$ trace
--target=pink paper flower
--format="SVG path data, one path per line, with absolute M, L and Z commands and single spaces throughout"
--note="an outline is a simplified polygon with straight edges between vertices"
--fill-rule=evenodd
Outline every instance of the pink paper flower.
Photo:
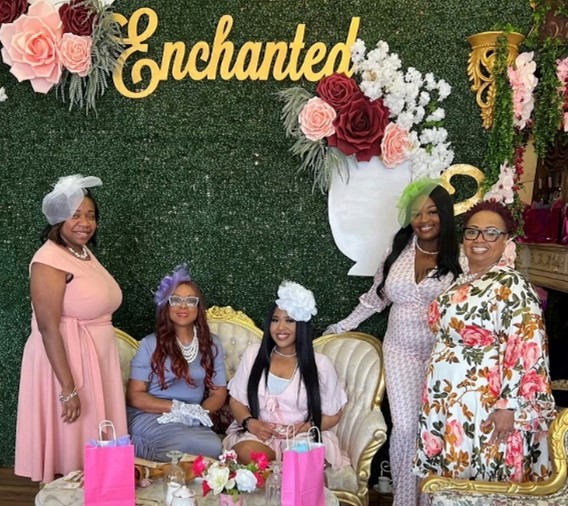
M 91 65 L 91 58 L 92 38 L 88 36 L 80 36 L 69 33 L 64 33 L 59 47 L 59 54 L 61 62 L 66 69 L 83 77 L 88 75 Z
M 312 97 L 303 107 L 298 116 L 299 125 L 301 130 L 309 140 L 316 141 L 332 135 L 336 132 L 333 125 L 333 121 L 337 115 L 336 110 L 319 97 Z
M 5 63 L 11 66 L 10 72 L 20 81 L 29 80 L 34 90 L 41 93 L 46 93 L 60 80 L 62 69 L 58 54 L 58 48 L 62 34 L 62 24 L 57 10 L 50 4 L 44 0 L 39 0 L 30 6 L 27 14 L 23 14 L 12 23 L 3 24 L 0 28 L 0 42 L 3 46 L 1 53 Z
M 510 239 L 506 244 L 502 255 L 499 261 L 499 266 L 507 266 L 513 268 L 515 267 L 516 256 L 516 243 Z
M 533 60 L 534 51 L 526 53 L 522 53 L 515 59 L 515 68 L 511 67 L 508 68 L 508 76 L 512 88 L 513 94 L 514 124 L 520 129 L 524 129 L 531 116 L 534 106 L 534 97 L 533 93 L 538 81 L 535 75 L 536 68 L 536 64 Z
M 484 200 L 491 200 L 491 199 L 504 204 L 513 204 L 515 191 L 514 191 L 516 175 L 514 167 L 510 166 L 505 161 L 500 168 L 500 172 L 499 179 L 484 196 Z
M 405 161 L 412 150 L 413 145 L 410 139 L 408 131 L 404 130 L 394 123 L 389 123 L 385 129 L 384 135 L 381 143 L 382 159 L 385 166 L 389 168 L 394 168 Z

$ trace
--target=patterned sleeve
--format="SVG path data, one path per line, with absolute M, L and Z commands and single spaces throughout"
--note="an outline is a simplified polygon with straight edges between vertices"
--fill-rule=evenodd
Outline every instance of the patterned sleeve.
M 213 385 L 220 387 L 224 387 L 227 385 L 225 368 L 224 361 L 224 351 L 222 343 L 220 339 L 215 335 L 212 336 L 213 341 L 216 346 L 217 350 L 217 354 L 214 360 L 214 368 Z
M 130 374 L 130 379 L 142 381 L 146 383 L 150 382 L 151 368 L 150 364 L 151 362 L 151 357 L 155 349 L 156 341 L 154 334 L 152 334 L 142 339 L 142 340 L 136 353 L 131 361 Z
M 382 277 L 384 261 L 390 252 L 390 248 L 385 254 L 375 274 L 372 286 L 368 291 L 359 298 L 359 303 L 351 313 L 337 324 L 342 331 L 346 332 L 358 327 L 364 321 L 375 313 L 378 313 L 385 309 L 391 302 L 386 298 L 382 299 L 377 295 L 377 288 L 382 281 Z
M 494 291 L 498 306 L 496 328 L 500 341 L 499 351 L 502 365 L 501 377 L 502 377 L 500 398 L 495 405 L 495 409 L 511 409 L 515 411 L 515 426 L 516 430 L 535 431 L 547 431 L 550 422 L 555 416 L 554 400 L 551 393 L 546 336 L 540 302 L 531 285 L 517 271 L 509 270 L 509 274 L 502 275 L 498 288 Z
M 327 356 L 319 353 L 315 354 L 320 386 L 320 394 L 321 398 L 322 414 L 329 416 L 336 415 L 347 402 L 347 397 L 343 388 L 341 387 L 337 373 L 332 363 Z
M 256 344 L 248 347 L 242 356 L 234 376 L 229 382 L 228 387 L 230 396 L 242 404 L 248 407 L 247 387 L 251 369 L 260 347 L 261 346 Z

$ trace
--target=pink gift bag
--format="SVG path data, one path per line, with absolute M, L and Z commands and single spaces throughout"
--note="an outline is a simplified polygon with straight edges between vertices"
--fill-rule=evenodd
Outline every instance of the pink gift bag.
M 135 506 L 134 457 L 134 448 L 128 436 L 117 438 L 112 422 L 105 420 L 99 424 L 99 441 L 92 441 L 87 444 L 84 451 L 84 505 L 89 506 Z M 107 441 L 103 440 L 102 433 L 105 428 L 112 428 L 113 439 Z
M 321 442 L 313 443 L 310 438 L 299 440 L 295 437 L 291 445 L 287 443 L 287 449 L 282 452 L 283 458 L 281 496 L 281 506 L 325 506 L 324 477 L 325 448 L 321 441 L 321 436 L 317 428 L 313 428 L 309 431 L 316 430 Z

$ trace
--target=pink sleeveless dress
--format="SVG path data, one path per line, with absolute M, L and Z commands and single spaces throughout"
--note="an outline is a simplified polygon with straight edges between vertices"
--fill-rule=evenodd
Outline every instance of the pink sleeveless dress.
M 47 241 L 35 254 L 29 266 L 36 262 L 48 265 L 73 275 L 73 279 L 66 285 L 60 329 L 74 381 L 81 400 L 81 416 L 74 423 L 63 423 L 61 417 L 61 404 L 58 397 L 62 389 L 48 360 L 35 317 L 32 313 L 31 333 L 25 346 L 22 362 L 19 395 L 16 440 L 15 474 L 28 477 L 35 481 L 52 481 L 55 474 L 64 474 L 83 468 L 83 452 L 85 444 L 89 439 L 98 439 L 98 423 L 106 418 L 114 422 L 117 436 L 125 435 L 127 431 L 124 396 L 118 351 L 111 316 L 122 302 L 122 293 L 117 283 L 91 253 L 91 261 L 83 261 L 67 253 L 53 242 Z

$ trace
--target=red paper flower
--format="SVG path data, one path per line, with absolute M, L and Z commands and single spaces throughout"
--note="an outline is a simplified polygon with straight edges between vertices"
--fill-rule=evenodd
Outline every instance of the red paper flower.
M 361 92 L 357 92 L 334 121 L 336 134 L 328 138 L 329 145 L 337 148 L 347 156 L 354 155 L 358 161 L 369 161 L 373 156 L 381 154 L 381 141 L 386 127 L 389 121 L 389 111 L 383 104 L 382 100 L 371 101 Z
M 21 15 L 27 11 L 28 5 L 28 0 L 0 0 L 0 24 L 6 23 L 10 23 L 17 19 Z
M 319 81 L 316 91 L 320 98 L 333 107 L 336 111 L 340 111 L 345 107 L 350 104 L 354 95 L 360 93 L 359 87 L 356 81 L 343 74 L 336 73 L 323 78 Z
M 93 11 L 82 5 L 83 0 L 72 0 L 67 4 L 63 4 L 59 9 L 59 14 L 63 24 L 63 33 L 72 33 L 76 35 L 88 36 L 92 35 L 93 29 L 93 24 L 96 20 L 96 15 Z

